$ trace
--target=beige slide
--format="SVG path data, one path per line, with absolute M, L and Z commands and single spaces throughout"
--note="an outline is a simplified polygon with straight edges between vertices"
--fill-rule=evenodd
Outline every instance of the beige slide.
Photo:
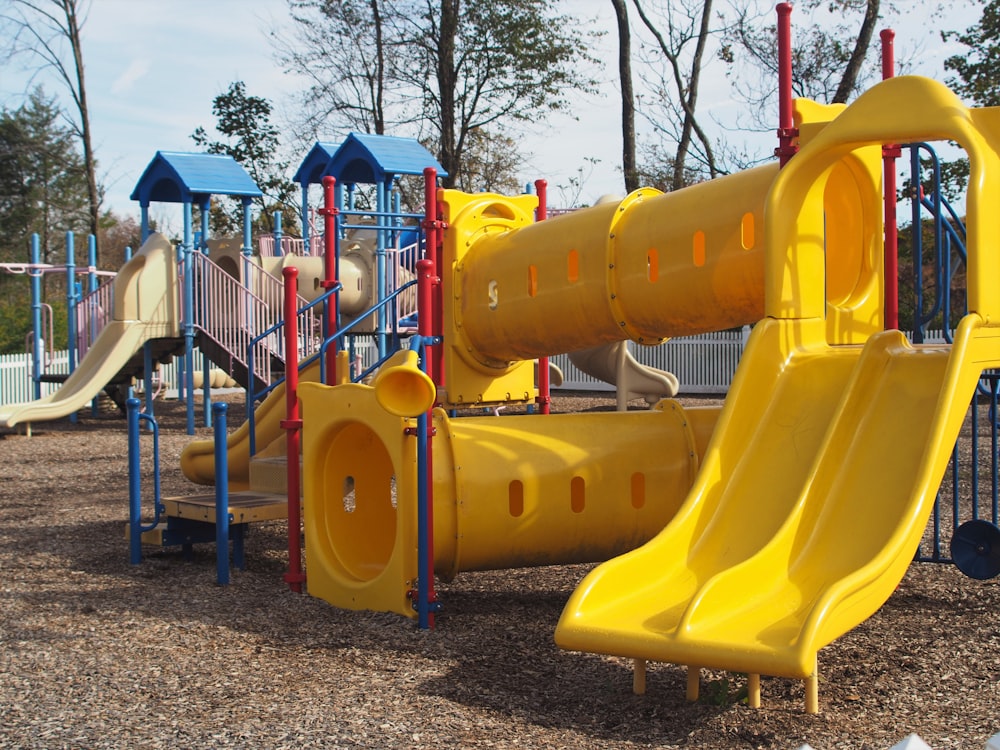
M 113 318 L 98 336 L 76 369 L 56 392 L 35 401 L 0 406 L 0 427 L 12 427 L 18 424 L 58 419 L 69 415 L 86 406 L 120 371 L 148 340 L 162 338 L 178 338 L 181 334 L 177 268 L 173 247 L 163 234 L 153 233 L 133 258 L 124 265 L 115 278 L 113 289 Z

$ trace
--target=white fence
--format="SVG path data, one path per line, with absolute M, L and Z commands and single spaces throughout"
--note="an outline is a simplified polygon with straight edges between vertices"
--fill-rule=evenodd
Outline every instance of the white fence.
M 27 354 L 0 354 L 0 406 L 34 400 L 34 392 L 32 384 L 31 357 Z M 158 365 L 158 374 L 155 382 L 166 391 L 167 395 L 175 396 L 180 377 L 178 370 L 179 358 L 175 358 L 172 362 Z M 46 356 L 45 374 L 67 374 L 69 370 L 68 361 L 68 351 L 62 350 Z M 41 393 L 43 397 L 54 392 L 60 387 L 60 383 L 41 383 Z M 202 371 L 204 358 L 197 348 L 193 351 L 195 371 Z M 141 381 L 136 384 L 141 388 Z
M 726 331 L 673 339 L 660 346 L 642 346 L 629 343 L 629 350 L 640 364 L 674 373 L 680 381 L 680 392 L 686 394 L 726 394 L 746 344 L 750 329 L 747 325 L 740 330 Z M 601 391 L 614 391 L 616 387 L 584 373 L 574 366 L 566 353 L 549 359 L 563 371 L 564 380 L 560 388 L 566 390 Z
M 673 339 L 663 345 L 652 347 L 629 345 L 633 356 L 642 364 L 673 373 L 679 378 L 681 394 L 726 394 L 744 349 L 750 329 L 746 327 L 740 330 L 727 331 Z M 29 355 L 25 354 L 0 355 L 0 405 L 33 400 Z M 569 360 L 568 355 L 563 354 L 550 358 L 563 372 L 562 390 L 613 391 L 616 387 L 580 372 Z M 355 372 L 359 372 L 374 363 L 378 352 L 371 342 L 362 341 L 353 352 Z M 160 365 L 160 380 L 171 393 L 180 381 L 176 359 L 169 364 Z M 46 373 L 68 373 L 68 352 L 62 351 L 54 353 L 45 369 Z M 940 331 L 929 331 L 926 338 L 928 342 L 944 341 Z M 47 395 L 58 388 L 58 384 L 42 383 L 42 396 Z M 202 370 L 203 362 L 201 352 L 195 349 L 195 370 Z

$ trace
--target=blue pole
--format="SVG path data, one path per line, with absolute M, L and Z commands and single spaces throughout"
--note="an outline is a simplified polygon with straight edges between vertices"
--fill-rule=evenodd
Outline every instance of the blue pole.
M 284 254 L 281 247 L 282 237 L 282 216 L 280 210 L 273 213 L 274 229 L 273 231 L 275 247 L 275 255 L 280 256 Z
M 97 257 L 97 251 L 96 238 L 92 233 L 88 237 L 88 294 L 94 293 L 97 289 L 98 284 L 96 271 Z M 96 339 L 97 333 L 97 322 L 95 313 L 95 309 L 92 304 L 89 310 L 85 311 L 87 315 L 86 325 L 90 332 L 89 339 L 91 343 Z M 91 411 L 93 416 L 98 416 L 98 400 L 96 397 L 92 400 Z
M 184 287 L 183 291 L 185 351 L 185 380 L 187 428 L 187 433 L 193 436 L 195 429 L 193 366 L 194 333 L 193 314 L 194 301 L 193 296 L 193 267 L 192 204 L 187 200 L 184 204 L 184 232 L 182 252 L 182 257 L 184 265 Z
M 252 230 L 251 207 L 251 200 L 248 198 L 242 198 L 243 216 L 243 246 L 241 249 L 242 254 L 246 257 L 252 256 Z
M 75 372 L 77 365 L 77 311 L 76 307 L 78 298 L 77 293 L 74 236 L 72 232 L 66 232 L 66 295 L 67 315 L 69 374 Z M 75 423 L 79 420 L 75 411 L 69 418 L 71 423 Z
M 380 304 L 387 296 L 386 261 L 386 231 L 380 227 L 377 231 L 376 262 L 376 304 Z M 377 335 L 379 358 L 384 358 L 387 354 L 387 315 L 385 306 L 380 306 L 377 315 Z M 376 200 L 377 210 L 380 215 L 378 219 L 378 226 L 385 224 L 382 216 L 387 210 L 386 183 L 381 181 L 376 185 L 377 195 Z
M 212 427 L 212 418 L 210 380 L 211 363 L 207 357 L 203 357 L 203 412 L 206 427 Z M 209 254 L 208 245 L 210 230 L 209 224 L 210 210 L 210 199 L 206 198 L 200 206 L 201 234 L 201 252 L 207 256 Z M 197 322 L 200 327 L 204 327 L 205 323 L 204 316 L 208 316 L 207 290 L 200 288 L 201 297 L 199 308 L 200 313 L 203 318 Z
M 41 302 L 41 269 L 32 269 L 30 276 L 31 309 L 32 329 L 32 342 L 30 347 L 32 362 L 33 398 L 36 400 L 41 398 L 41 379 L 43 360 L 43 341 L 44 333 L 42 325 Z M 36 267 L 40 262 L 40 243 L 38 233 L 31 234 L 29 262 Z
M 226 415 L 228 405 L 223 402 L 212 405 L 215 416 L 214 443 L 215 473 L 215 502 L 217 562 L 217 583 L 221 585 L 229 585 L 229 530 L 230 521 L 228 505 L 228 467 Z
M 127 413 L 128 445 L 129 531 L 130 564 L 135 565 L 141 563 L 141 483 L 140 460 L 139 431 L 139 411 L 140 403 L 137 399 L 129 398 L 126 404 Z
M 309 221 L 309 205 L 308 198 L 309 186 L 308 182 L 303 182 L 301 186 L 300 220 L 301 224 L 305 255 L 312 255 L 311 250 L 311 241 Z
M 146 203 L 140 203 L 141 221 L 141 239 L 143 243 L 145 242 L 151 232 L 149 226 L 149 205 L 147 201 Z

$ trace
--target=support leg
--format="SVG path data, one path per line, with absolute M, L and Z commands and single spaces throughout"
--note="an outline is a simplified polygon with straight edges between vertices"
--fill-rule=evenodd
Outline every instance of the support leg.
M 761 688 L 760 675 L 752 673 L 748 675 L 747 692 L 748 690 L 748 706 L 751 708 L 760 708 L 761 696 Z
M 805 692 L 805 711 L 810 714 L 815 714 L 819 712 L 818 683 L 818 670 L 814 670 L 813 674 L 808 677 L 804 682 Z
M 643 695 L 646 691 L 646 661 L 643 659 L 633 659 L 633 666 L 634 670 L 633 677 L 633 693 L 637 695 Z
M 700 668 L 693 666 L 688 666 L 686 695 L 686 699 L 690 702 L 698 701 L 700 684 Z

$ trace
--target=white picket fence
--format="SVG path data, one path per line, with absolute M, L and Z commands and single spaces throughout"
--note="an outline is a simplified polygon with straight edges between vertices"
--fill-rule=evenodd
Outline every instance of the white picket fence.
M 642 346 L 629 343 L 629 350 L 639 363 L 675 374 L 680 381 L 680 392 L 684 394 L 708 394 L 721 395 L 727 392 L 749 336 L 750 326 L 739 329 L 673 339 L 660 346 Z M 566 353 L 549 358 L 563 372 L 563 382 L 559 388 L 565 390 L 598 391 L 615 391 L 615 386 L 583 373 L 574 366 Z
M 740 329 L 674 339 L 661 346 L 649 347 L 630 344 L 630 351 L 641 364 L 674 373 L 680 381 L 682 394 L 722 395 L 726 393 L 746 345 L 750 327 Z M 0 405 L 32 400 L 31 363 L 27 354 L 0 355 Z M 581 372 L 569 360 L 568 354 L 561 354 L 550 359 L 563 371 L 564 379 L 559 388 L 563 390 L 598 391 L 614 391 L 615 387 Z M 373 344 L 364 343 L 357 346 L 355 367 L 360 370 L 374 363 L 377 353 Z M 170 394 L 180 381 L 176 361 L 161 366 L 160 378 Z M 62 351 L 52 355 L 45 369 L 47 373 L 68 373 L 68 352 Z M 203 361 L 201 352 L 195 349 L 195 370 L 201 370 Z M 42 396 L 52 393 L 59 385 L 43 383 Z M 939 330 L 927 334 L 927 342 L 943 340 Z
M 27 354 L 2 354 L 0 358 L 0 405 L 28 402 L 34 399 L 32 380 L 31 357 Z M 178 369 L 179 360 L 175 358 L 171 363 L 159 364 L 158 376 L 154 379 L 158 387 L 163 388 L 167 396 L 176 396 L 177 384 L 181 381 Z M 67 374 L 69 370 L 69 359 L 67 349 L 47 354 L 44 374 Z M 42 398 L 54 392 L 60 387 L 60 383 L 41 383 Z M 193 351 L 195 371 L 200 371 L 203 367 L 204 359 L 199 349 Z M 141 390 L 141 381 L 138 385 Z

